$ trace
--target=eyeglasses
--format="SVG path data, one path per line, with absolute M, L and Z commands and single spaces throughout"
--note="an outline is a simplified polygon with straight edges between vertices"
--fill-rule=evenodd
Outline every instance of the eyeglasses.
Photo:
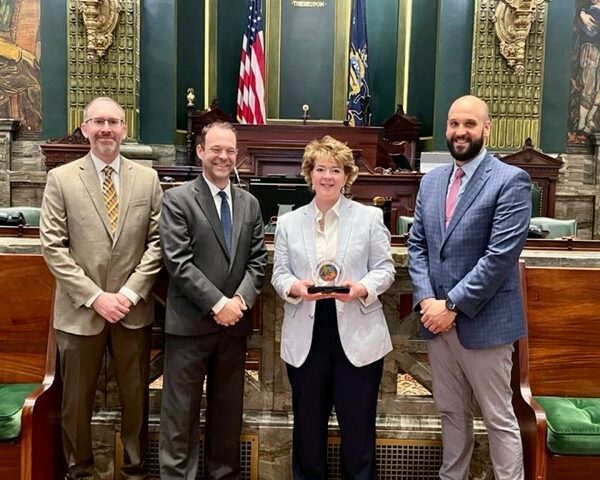
M 214 146 L 216 147 L 211 147 L 208 149 L 213 155 L 218 156 L 223 152 L 229 157 L 235 157 L 237 154 L 237 150 L 233 149 L 227 149 L 218 147 Z
M 85 123 L 91 123 L 94 127 L 103 128 L 107 122 L 110 128 L 116 128 L 124 124 L 123 120 L 115 118 L 106 118 L 96 117 L 85 120 Z

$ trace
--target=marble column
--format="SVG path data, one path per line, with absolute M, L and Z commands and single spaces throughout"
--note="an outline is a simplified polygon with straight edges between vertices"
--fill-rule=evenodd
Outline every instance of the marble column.
M 598 168 L 600 157 L 600 132 L 590 134 L 590 135 L 594 149 L 593 165 L 592 167 L 595 190 L 594 211 L 594 227 L 593 238 L 599 238 L 600 234 L 600 197 L 599 193 L 600 183 L 600 168 Z
M 19 120 L 11 119 L 0 119 L 0 206 L 11 206 L 10 187 L 10 175 L 12 142 L 15 134 L 19 128 L 20 122 Z

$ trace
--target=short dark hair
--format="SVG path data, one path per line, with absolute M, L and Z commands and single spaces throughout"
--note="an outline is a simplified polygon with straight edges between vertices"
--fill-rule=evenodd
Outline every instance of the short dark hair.
M 207 134 L 211 129 L 215 128 L 219 128 L 227 130 L 233 132 L 237 140 L 237 134 L 236 130 L 232 124 L 228 122 L 220 121 L 216 121 L 211 123 L 204 126 L 201 132 L 200 137 L 199 143 L 203 148 L 205 144 L 205 139 Z

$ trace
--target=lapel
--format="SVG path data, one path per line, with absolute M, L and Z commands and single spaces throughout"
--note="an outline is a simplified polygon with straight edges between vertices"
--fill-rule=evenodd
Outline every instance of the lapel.
M 304 243 L 307 262 L 309 267 L 310 273 L 312 276 L 312 269 L 316 264 L 316 231 L 315 220 L 316 206 L 314 198 L 302 211 L 302 216 L 300 220 L 301 235 Z
M 89 154 L 81 160 L 79 168 L 79 176 L 96 210 L 98 215 L 102 221 L 108 234 L 112 237 L 110 226 L 104 203 L 103 196 L 97 172 L 94 166 L 91 156 Z
M 491 156 L 488 153 L 474 173 L 472 178 L 469 181 L 463 193 L 460 198 L 448 227 L 445 233 L 444 240 L 450 234 L 469 208 L 478 197 L 483 187 L 489 178 L 492 167 Z
M 229 256 L 225 242 L 223 230 L 221 222 L 215 206 L 215 203 L 210 190 L 207 184 L 204 180 L 201 174 L 194 181 L 194 186 L 196 190 L 195 200 L 199 207 L 204 214 L 212 228 L 216 238 L 222 249 L 225 255 Z M 236 231 L 234 227 L 234 238 L 236 237 L 235 232 L 240 232 L 241 228 L 239 225 Z M 234 247 L 234 239 L 232 239 L 232 251 Z
M 437 209 L 438 221 L 442 235 L 440 236 L 444 237 L 446 233 L 445 220 L 445 214 L 446 200 L 448 189 L 448 185 L 453 169 L 453 163 L 447 166 L 442 167 L 438 167 L 444 171 L 439 175 L 438 174 L 436 189 L 437 200 L 435 205 L 439 205 L 442 207 Z
M 240 189 L 232 184 L 231 185 L 233 224 L 233 230 L 232 234 L 233 236 L 231 246 L 231 259 L 235 258 L 236 249 L 238 245 L 238 241 L 241 235 L 245 217 L 246 215 L 246 211 L 247 203 L 243 201 L 243 195 Z M 230 270 L 232 267 L 234 262 L 230 262 Z
M 121 156 L 120 160 L 119 185 L 119 193 L 118 197 L 119 201 L 119 213 L 117 229 L 115 233 L 115 242 L 120 235 L 125 219 L 132 195 L 135 182 L 135 176 L 132 163 L 128 160 Z
M 343 265 L 346 253 L 348 250 L 348 245 L 351 237 L 350 235 L 354 218 L 355 209 L 353 209 L 353 202 L 342 196 L 340 203 L 338 227 L 338 240 L 337 245 L 336 260 L 339 265 Z

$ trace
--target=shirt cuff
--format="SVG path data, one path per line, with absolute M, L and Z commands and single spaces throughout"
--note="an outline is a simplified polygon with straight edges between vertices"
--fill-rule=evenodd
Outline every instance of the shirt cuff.
M 223 309 L 229 299 L 225 296 L 224 296 L 212 307 L 212 311 L 215 315 L 217 314 Z
M 368 287 L 364 284 L 362 284 L 365 288 L 367 292 L 367 296 L 364 298 L 359 298 L 359 300 L 365 307 L 370 305 L 371 304 L 377 299 L 377 295 L 375 293 L 368 289 Z
M 132 305 L 137 305 L 141 297 L 135 292 L 127 287 L 123 286 L 119 291 L 119 293 L 120 293 L 126 297 L 131 301 Z
M 245 300 L 241 294 L 237 293 L 236 292 L 235 296 L 240 298 L 241 301 L 243 305 L 247 307 L 246 301 Z
M 100 295 L 100 294 L 104 292 L 102 290 L 98 290 L 87 302 L 84 303 L 85 307 L 90 308 L 94 302 Z
M 285 301 L 292 304 L 297 304 L 301 302 L 303 298 L 299 297 L 294 297 L 290 296 L 290 291 L 293 285 L 297 280 L 296 279 L 292 279 L 289 283 L 285 289 L 285 297 L 286 295 Z

